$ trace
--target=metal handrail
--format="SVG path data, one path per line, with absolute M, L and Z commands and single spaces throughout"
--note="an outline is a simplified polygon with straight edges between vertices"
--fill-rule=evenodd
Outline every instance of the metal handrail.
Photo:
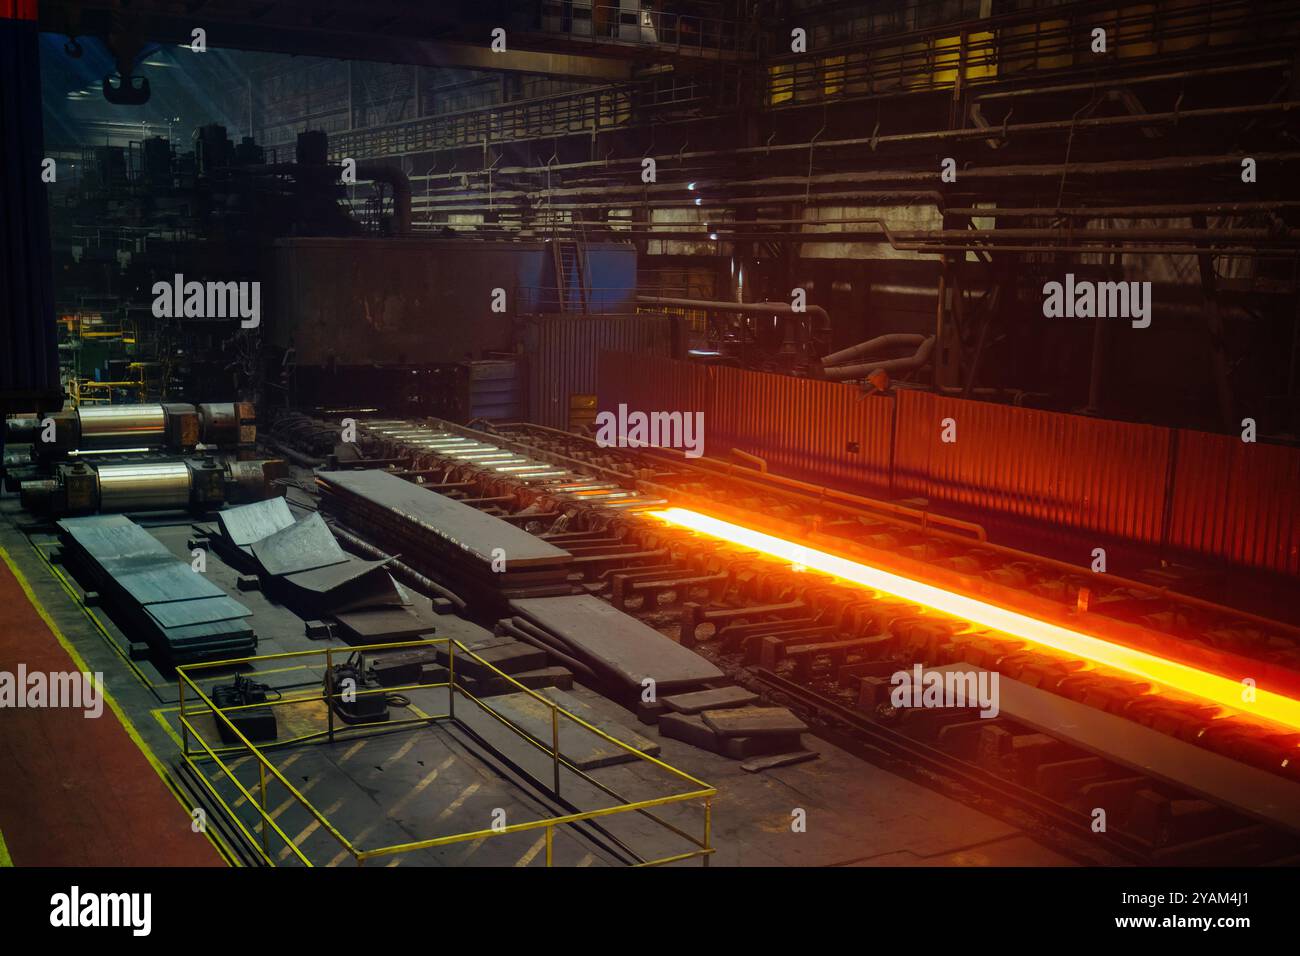
M 695 849 L 667 857 L 642 862 L 637 865 L 661 865 L 699 857 L 707 867 L 711 854 L 711 807 L 716 788 L 608 734 L 506 674 L 457 639 L 431 638 L 369 645 L 360 651 L 447 646 L 448 681 L 353 691 L 354 696 L 387 695 L 403 690 L 448 688 L 448 713 L 336 729 L 332 703 L 341 697 L 338 691 L 304 695 L 256 704 L 219 708 L 190 675 L 194 671 L 324 655 L 327 669 L 333 669 L 334 647 L 180 665 L 178 675 L 182 758 L 234 822 L 266 865 L 277 865 L 267 849 L 269 831 L 273 831 L 305 866 L 314 866 L 267 812 L 267 772 L 282 784 L 293 800 L 361 866 L 369 859 L 532 830 L 545 829 L 546 865 L 551 866 L 554 828 L 633 811 L 642 814 L 691 843 Z M 437 837 L 366 850 L 354 846 L 267 758 L 263 750 L 322 740 L 333 742 L 344 732 L 351 739 L 388 733 L 401 727 L 449 720 L 468 732 L 474 732 L 454 714 L 458 692 L 535 747 L 551 755 L 554 769 L 552 792 L 558 800 L 562 766 L 621 802 L 616 805 L 504 826 Z M 637 801 L 627 800 L 577 767 L 559 749 L 560 719 L 568 720 L 644 761 L 692 785 L 691 791 Z M 550 709 L 552 730 L 549 747 L 457 682 L 455 664 L 459 652 Z M 328 729 L 262 747 L 249 740 L 230 719 L 229 713 L 257 707 L 289 706 L 306 702 L 324 702 L 328 713 Z M 189 744 L 192 735 L 203 755 L 215 763 L 261 817 L 260 845 L 198 764 Z M 656 807 L 701 799 L 704 812 L 703 838 L 697 838 L 648 811 Z M 260 801 L 242 784 L 221 756 L 232 753 L 253 755 L 258 765 Z M 199 714 L 210 714 L 234 735 L 239 745 L 213 749 L 190 718 Z M 205 706 L 198 710 L 187 709 L 186 687 Z
M 329 150 L 331 157 L 337 159 L 347 156 L 359 158 L 377 155 L 390 156 L 467 144 L 480 145 L 486 139 L 493 142 L 513 141 L 523 136 L 538 136 L 559 131 L 572 132 L 612 125 L 601 121 L 602 110 L 630 115 L 636 84 L 627 83 L 492 104 L 361 129 L 337 132 L 331 135 Z
M 781 54 L 768 61 L 767 105 L 774 108 L 801 106 L 824 100 L 846 101 L 883 92 L 911 92 L 952 88 L 959 79 L 964 84 L 992 84 L 1021 74 L 1025 63 L 1069 58 L 1073 61 L 1088 54 L 1092 28 L 1107 28 L 1110 41 L 1109 56 L 1121 56 L 1125 66 L 1140 61 L 1132 52 L 1140 46 L 1151 46 L 1154 52 L 1140 59 L 1149 60 L 1171 55 L 1160 47 L 1173 41 L 1204 37 L 1208 48 L 1239 49 L 1245 44 L 1234 35 L 1247 30 L 1255 40 L 1276 41 L 1294 34 L 1294 13 L 1276 0 L 1259 5 L 1248 0 L 1217 0 L 1168 11 L 1155 7 L 1126 9 L 1088 4 L 1040 8 L 992 18 L 964 18 L 903 32 L 872 30 L 863 37 L 855 33 L 860 21 L 847 20 L 849 31 L 829 45 L 819 44 L 814 59 L 798 54 Z M 1216 45 L 1215 37 L 1233 39 Z
M 746 41 L 746 32 L 741 21 L 719 17 L 712 17 L 640 8 L 630 9 L 617 3 L 574 2 L 567 12 L 560 0 L 536 0 L 535 14 L 525 33 L 541 36 L 559 37 L 593 45 L 615 44 L 648 47 L 661 51 L 688 55 L 705 53 L 755 53 L 758 44 Z M 634 23 L 622 19 L 634 15 Z M 589 15 L 575 17 L 580 12 Z

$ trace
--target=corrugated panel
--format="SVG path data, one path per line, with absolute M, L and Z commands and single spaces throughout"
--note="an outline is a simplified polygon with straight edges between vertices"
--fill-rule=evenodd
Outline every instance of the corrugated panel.
M 691 363 L 635 353 L 606 351 L 600 355 L 597 388 L 597 410 L 614 412 L 620 404 L 626 404 L 630 410 L 707 411 L 707 398 L 711 390 L 709 375 L 716 370 Z M 707 454 L 708 425 L 706 420 L 706 450 Z
M 1296 505 L 1300 489 L 1300 452 L 1293 448 L 1242 442 L 1238 437 L 1179 430 L 1177 442 L 1174 493 L 1169 532 L 1170 546 L 1183 551 L 1221 556 L 1234 563 L 1295 575 L 1300 572 L 1300 506 Z
M 906 389 L 892 399 L 864 397 L 855 386 L 607 352 L 600 364 L 599 407 L 705 412 L 705 451 L 710 457 L 727 458 L 732 446 L 766 458 L 773 471 L 846 489 L 891 490 L 893 498 L 924 497 L 954 516 L 975 518 L 995 533 L 1090 549 L 1105 539 L 1121 539 L 1171 555 L 1198 556 L 1293 575 L 1300 574 L 1300 449 L 1239 441 L 1236 437 L 1171 429 L 972 401 Z M 956 443 L 940 440 L 945 417 L 956 421 Z
M 597 393 L 597 360 L 603 350 L 633 353 L 640 359 L 669 355 L 671 348 L 671 319 L 656 315 L 630 315 L 626 316 L 547 316 L 530 326 L 530 421 L 561 429 L 568 426 L 571 395 Z
M 517 420 L 523 416 L 523 391 L 520 379 L 520 363 L 514 360 L 486 360 L 468 363 L 467 401 L 466 418 L 471 421 L 480 418 L 491 420 Z
M 1009 518 L 1018 524 L 1035 524 L 1121 538 L 1145 544 L 1157 544 L 1161 541 L 1170 438 L 1167 429 L 939 396 L 929 393 L 909 391 L 900 394 L 896 452 L 895 490 L 900 494 L 915 494 L 987 516 Z M 942 442 L 943 421 L 949 417 L 956 422 L 956 442 Z
M 5 173 L 0 179 L 0 409 L 10 400 L 16 410 L 34 407 L 33 396 L 59 393 L 57 354 L 46 189 L 40 178 L 43 154 L 37 26 L 33 19 L 0 19 L 0 167 Z M 31 4 L 9 4 L 5 16 L 35 16 Z
M 733 447 L 765 457 L 771 468 L 789 476 L 823 481 L 852 489 L 868 486 L 877 491 L 888 486 L 893 400 L 881 397 L 864 397 L 857 387 L 780 375 L 639 356 L 608 354 L 602 357 L 599 379 L 599 408 L 610 410 L 625 402 L 632 411 L 704 411 L 705 454 L 727 460 Z
M 715 389 L 706 409 L 706 446 L 715 457 L 727 458 L 732 447 L 766 458 L 770 468 L 788 476 L 827 482 L 844 487 L 879 491 L 888 487 L 893 411 L 893 399 L 880 396 L 866 396 L 855 386 L 731 368 L 716 368 Z
M 33 21 L 37 19 L 37 0 L 0 0 L 0 18 L 8 18 Z

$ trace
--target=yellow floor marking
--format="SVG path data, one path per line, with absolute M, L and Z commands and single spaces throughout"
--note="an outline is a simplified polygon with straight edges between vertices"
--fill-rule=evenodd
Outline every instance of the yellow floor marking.
M 294 795 L 290 794 L 270 815 L 275 820 L 289 807 L 299 802 Z M 292 755 L 276 768 L 282 773 L 302 755 L 300 752 Z M 313 778 L 305 784 L 296 788 L 299 794 L 304 794 L 311 789 L 320 778 Z M 279 782 L 273 778 L 267 779 L 268 792 L 271 786 Z
M 454 763 L 457 758 L 450 756 L 444 762 L 434 769 L 423 778 L 405 795 L 388 810 L 387 814 L 390 818 L 408 802 L 434 782 L 438 775 Z M 352 842 L 354 846 L 360 846 L 368 836 L 376 830 L 380 823 L 376 822 L 364 828 Z M 336 866 L 350 855 L 346 850 L 342 850 L 326 865 Z
M 226 763 L 226 764 L 232 771 L 237 769 L 241 764 L 250 759 L 249 754 Z M 225 777 L 225 773 L 217 766 L 217 773 L 213 775 L 209 775 L 209 779 L 214 783 Z
M 63 589 L 76 603 L 105 639 L 109 646 L 130 669 L 141 683 L 155 692 L 160 685 L 155 684 L 138 666 L 130 657 L 92 608 L 85 604 L 83 593 L 69 581 L 60 568 L 56 566 L 41 546 L 33 544 L 33 548 L 40 556 L 47 569 L 57 580 Z
M 390 756 L 382 761 L 380 765 L 387 765 L 402 758 L 412 750 L 418 741 L 418 738 L 413 736 L 410 740 Z
M 449 756 L 446 760 L 422 779 L 405 795 L 392 806 L 388 813 L 390 817 L 427 788 L 437 777 L 439 773 L 452 765 L 457 759 L 453 756 Z
M 292 840 L 293 844 L 301 849 L 302 843 L 320 827 L 319 821 L 313 818 L 311 822 Z M 337 812 L 344 800 L 339 799 L 321 814 L 327 817 L 331 814 Z M 280 852 L 279 859 L 284 860 L 290 855 L 291 851 L 287 845 Z
M 514 865 L 517 867 L 527 867 L 531 862 L 545 846 L 546 839 L 543 835 L 524 853 Z
M 436 818 L 436 822 L 442 822 L 455 812 L 465 801 L 481 788 L 481 783 L 476 782 L 471 784 Z
M 105 687 L 102 691 L 103 699 L 128 736 L 137 747 L 184 811 L 187 819 L 192 819 L 191 815 L 194 808 L 183 798 L 177 785 L 164 765 L 141 736 L 123 709 Z M 77 649 L 61 631 L 32 589 L 25 576 L 4 547 L 0 545 L 0 557 L 13 575 L 30 603 L 62 648 L 69 656 L 77 669 L 85 673 L 93 673 Z M 207 829 L 202 832 L 220 856 L 230 865 L 234 860 L 233 854 Z
M 464 865 L 474 853 L 476 853 L 487 841 L 487 837 L 481 837 L 469 843 L 461 854 L 452 865 L 457 866 Z
M 340 758 L 339 763 L 342 763 L 347 761 L 359 751 L 360 751 L 367 741 L 364 739 L 360 740 L 346 751 L 344 753 Z

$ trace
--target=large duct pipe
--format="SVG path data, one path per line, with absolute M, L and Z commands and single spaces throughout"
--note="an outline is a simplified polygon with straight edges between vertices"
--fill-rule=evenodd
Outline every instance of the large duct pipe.
M 394 228 L 397 235 L 410 235 L 412 230 L 412 192 L 409 176 L 400 168 L 391 164 L 377 163 L 359 163 L 356 172 L 358 179 L 362 179 L 387 183 L 393 189 L 395 215 Z
M 916 348 L 924 343 L 926 336 L 916 333 L 892 333 L 879 336 L 825 356 L 820 360 L 823 366 L 843 365 L 849 361 L 874 352 L 890 348 L 909 347 Z
M 843 365 L 824 369 L 823 375 L 827 380 L 840 381 L 864 378 L 874 371 L 881 370 L 888 372 L 909 371 L 921 368 L 927 363 L 935 342 L 934 335 L 925 338 L 912 356 L 853 365 Z

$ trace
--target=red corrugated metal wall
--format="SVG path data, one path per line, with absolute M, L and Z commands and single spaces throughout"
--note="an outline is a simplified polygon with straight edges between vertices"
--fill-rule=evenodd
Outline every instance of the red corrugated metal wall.
M 597 375 L 598 410 L 615 410 L 621 402 L 631 409 L 651 410 L 706 411 L 706 437 L 708 424 L 704 397 L 709 390 L 707 380 L 713 369 L 671 359 L 628 352 L 603 351 L 600 356 Z
M 1237 564 L 1268 568 L 1294 575 L 1300 573 L 1300 453 L 1291 448 L 1242 441 L 1231 436 L 1181 430 L 1177 434 L 1174 487 L 1169 533 L 1170 546 L 1188 552 L 1220 555 Z
M 860 390 L 835 383 L 748 372 L 733 368 L 717 368 L 706 420 L 706 436 L 715 436 L 715 456 L 726 458 L 733 447 L 764 457 L 773 470 L 790 476 L 833 483 L 865 485 L 876 491 L 888 489 L 894 407 L 892 397 L 863 395 Z
M 36 20 L 38 16 L 37 5 L 37 0 L 0 0 L 0 18 L 31 20 Z
M 665 316 L 647 314 L 611 316 L 546 316 L 526 325 L 525 340 L 530 366 L 529 418 L 546 426 L 563 428 L 568 427 L 571 397 L 575 394 L 589 394 L 595 391 L 598 357 L 603 350 L 646 356 L 671 356 L 672 320 Z
M 640 354 L 603 352 L 598 377 L 599 409 L 612 410 L 624 402 L 632 409 L 699 411 L 705 412 L 705 454 L 727 460 L 733 448 L 763 456 L 773 470 L 789 476 L 883 490 L 888 487 L 894 411 L 892 397 L 864 397 L 859 390 L 836 384 L 656 358 Z
M 862 492 L 925 497 L 947 512 L 999 527 L 1070 540 L 1122 539 L 1175 558 L 1197 556 L 1294 575 L 1300 575 L 1300 449 L 1239 441 L 1236 437 L 1125 423 L 960 399 L 905 389 L 894 398 L 864 397 L 856 386 L 620 353 L 602 353 L 598 374 L 599 409 L 611 409 L 623 401 L 632 409 L 705 411 L 706 454 L 726 459 L 732 446 L 765 457 L 775 472 Z M 944 418 L 956 420 L 956 443 L 940 440 Z
M 1170 439 L 1169 430 L 1045 411 L 945 397 L 925 392 L 901 392 L 897 428 L 895 489 L 898 494 L 915 494 L 935 502 L 1009 518 L 1017 524 L 1040 524 L 1154 545 L 1161 542 Z M 956 442 L 940 440 L 945 419 L 954 421 Z

